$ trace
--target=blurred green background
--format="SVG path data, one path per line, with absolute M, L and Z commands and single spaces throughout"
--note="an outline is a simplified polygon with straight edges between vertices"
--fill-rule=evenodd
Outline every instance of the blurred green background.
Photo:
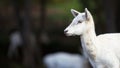
M 81 50 L 80 41 L 78 36 L 74 37 L 66 37 L 63 32 L 65 28 L 69 25 L 74 17 L 72 15 L 70 11 L 70 9 L 74 9 L 80 11 L 80 12 L 84 12 L 84 8 L 88 8 L 88 9 L 92 14 L 94 18 L 96 28 L 96 32 L 97 34 L 113 32 L 120 32 L 119 25 L 120 27 L 120 15 L 119 10 L 120 12 L 120 7 L 119 0 L 0 0 L 0 68 L 43 68 L 42 61 L 43 57 L 47 54 L 61 51 L 66 52 L 72 53 L 76 53 L 81 54 Z M 18 48 L 19 52 L 20 55 L 17 57 L 13 56 L 12 58 L 8 58 L 7 54 L 10 46 L 10 34 L 11 34 L 17 30 L 20 31 L 22 35 L 22 37 L 24 41 L 23 46 Z M 32 41 L 30 40 L 31 34 L 34 34 L 36 41 L 36 43 L 32 44 Z

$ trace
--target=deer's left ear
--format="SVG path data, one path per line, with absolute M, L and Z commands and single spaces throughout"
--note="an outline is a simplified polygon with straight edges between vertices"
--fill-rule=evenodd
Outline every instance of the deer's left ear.
M 71 13 L 72 13 L 75 18 L 80 12 L 77 11 L 73 9 L 71 9 Z
M 85 15 L 86 19 L 90 19 L 91 15 L 91 13 L 87 10 L 89 9 L 85 8 Z

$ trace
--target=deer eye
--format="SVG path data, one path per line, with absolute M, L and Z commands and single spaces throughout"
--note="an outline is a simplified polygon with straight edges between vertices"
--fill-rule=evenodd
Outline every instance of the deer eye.
M 78 23 L 83 23 L 80 21 L 78 21 Z

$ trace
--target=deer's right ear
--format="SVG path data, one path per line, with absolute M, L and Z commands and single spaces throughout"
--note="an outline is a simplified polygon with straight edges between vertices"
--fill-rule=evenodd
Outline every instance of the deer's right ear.
M 85 15 L 86 19 L 90 19 L 91 17 L 91 13 L 87 10 L 89 9 L 85 8 Z
M 75 18 L 79 13 L 79 12 L 73 9 L 71 9 L 71 12 Z

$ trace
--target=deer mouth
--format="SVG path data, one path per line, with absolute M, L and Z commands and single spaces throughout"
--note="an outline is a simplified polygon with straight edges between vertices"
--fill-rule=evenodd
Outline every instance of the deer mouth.
M 69 33 L 65 33 L 66 36 L 71 36 L 73 35 Z
M 65 33 L 66 36 L 77 36 L 77 35 L 70 33 Z

